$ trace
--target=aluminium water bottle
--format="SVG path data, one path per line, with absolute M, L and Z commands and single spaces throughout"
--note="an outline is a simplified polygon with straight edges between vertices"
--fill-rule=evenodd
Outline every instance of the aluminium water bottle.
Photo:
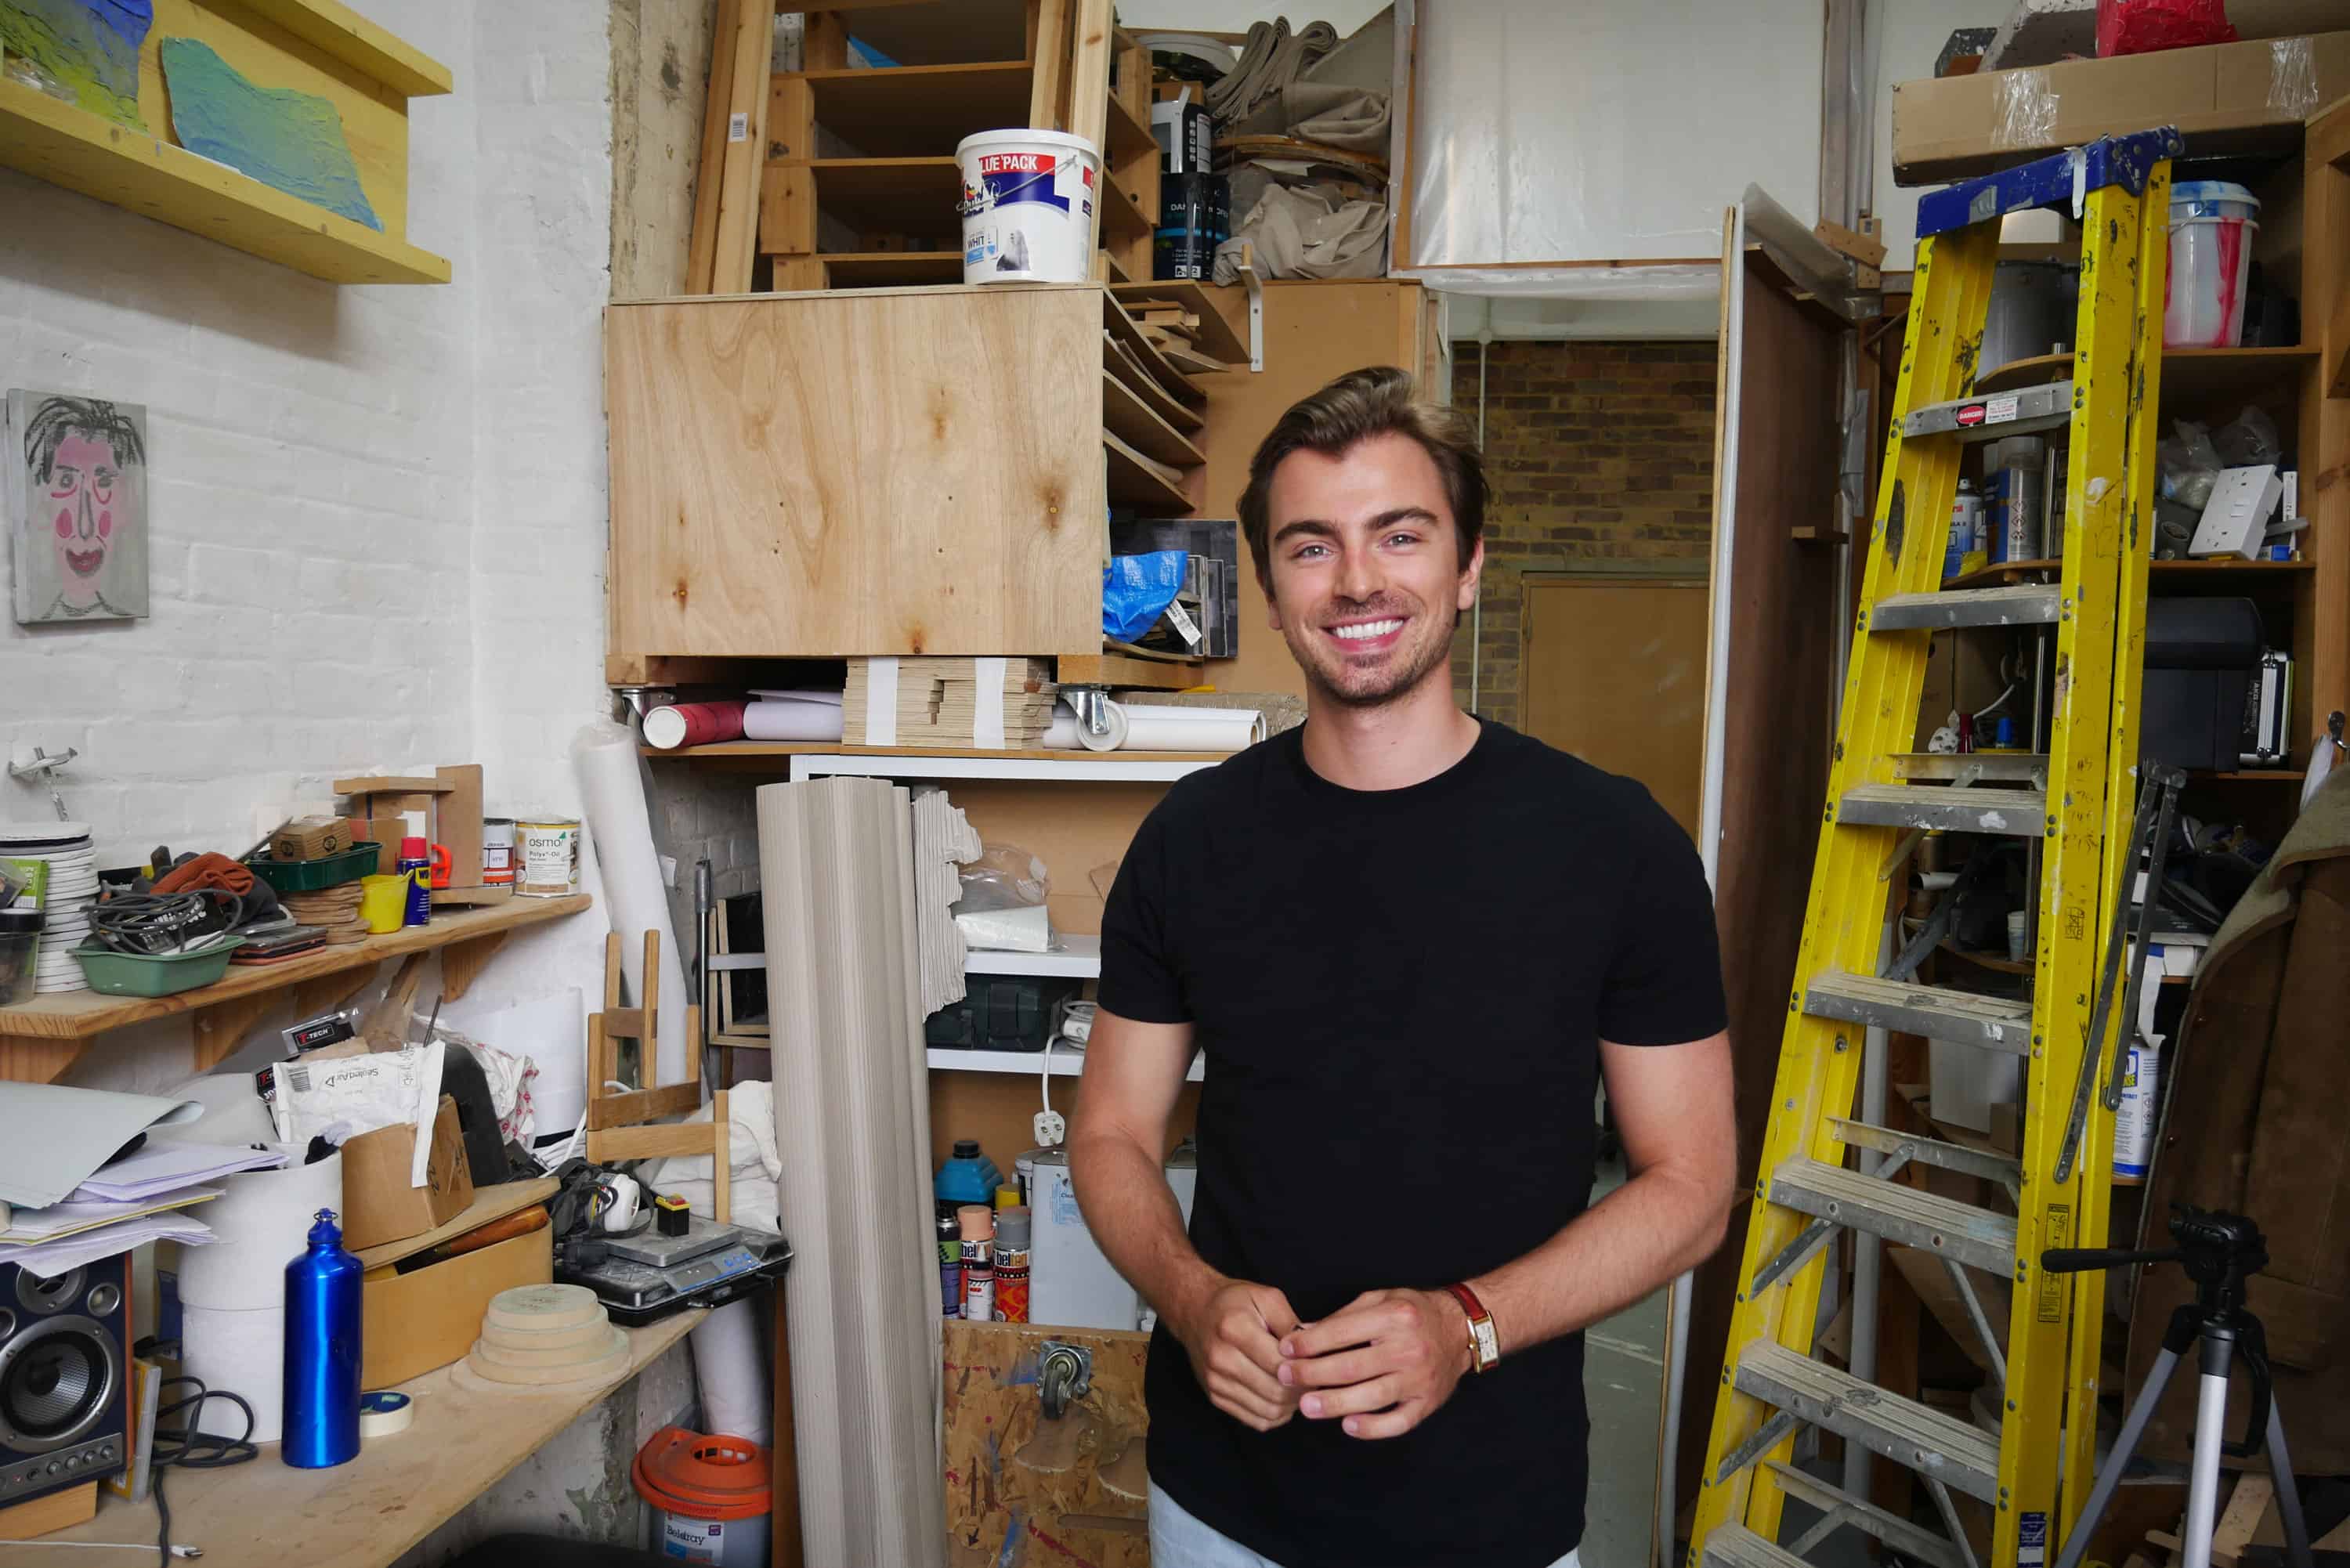
M 342 1245 L 333 1210 L 320 1210 L 307 1237 L 307 1250 L 286 1267 L 282 1458 L 288 1466 L 327 1469 L 348 1461 L 359 1454 L 362 1354 L 362 1265 Z

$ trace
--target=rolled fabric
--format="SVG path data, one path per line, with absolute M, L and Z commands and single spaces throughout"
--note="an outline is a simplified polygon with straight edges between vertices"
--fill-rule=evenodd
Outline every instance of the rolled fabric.
M 805 741 L 809 742 L 840 741 L 844 732 L 843 708 L 836 693 L 829 701 L 816 700 L 767 699 L 751 703 L 743 714 L 742 732 L 751 740 L 779 742 Z

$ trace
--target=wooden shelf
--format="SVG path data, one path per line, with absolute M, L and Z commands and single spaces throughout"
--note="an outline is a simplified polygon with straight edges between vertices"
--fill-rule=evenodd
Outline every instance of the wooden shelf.
M 1153 413 L 1179 431 L 1195 431 L 1204 428 L 1204 415 L 1172 396 L 1151 376 L 1119 352 L 1118 343 L 1106 332 L 1104 339 L 1104 372 L 1107 379 L 1115 379 Z
M 1137 451 L 1159 462 L 1187 468 L 1205 463 L 1206 458 L 1189 440 L 1116 375 L 1106 369 L 1103 376 L 1103 421 L 1106 428 Z
M 514 929 L 561 919 L 591 907 L 589 896 L 576 895 L 556 898 L 513 898 L 497 905 L 435 913 L 431 923 L 318 950 L 277 964 L 238 967 L 217 983 L 161 998 L 115 997 L 92 991 L 53 993 L 23 1006 L 0 1009 L 0 1080 L 49 1082 L 99 1033 L 140 1022 L 184 1013 L 194 1014 L 196 1071 L 207 1071 L 233 1051 L 242 1035 L 281 995 L 325 976 L 344 977 L 354 992 L 378 962 L 410 953 L 443 949 L 447 996 L 461 996 L 481 966 Z
M 842 253 L 817 256 L 827 268 L 829 288 L 858 288 L 960 285 L 963 282 L 962 253 L 959 250 L 936 252 L 874 253 Z
M 140 133 L 14 80 L 0 78 L 0 161 L 39 178 L 329 282 L 343 284 L 442 284 L 452 277 L 449 261 L 283 192 L 151 134 Z M 261 9 L 318 9 L 279 0 Z
M 1117 345 L 1134 356 L 1143 372 L 1151 377 L 1170 397 L 1194 405 L 1206 401 L 1206 392 L 1173 366 L 1147 337 L 1111 290 L 1103 294 L 1104 327 Z
M 1056 679 L 1060 684 L 1098 684 L 1111 687 L 1163 691 L 1186 691 L 1207 684 L 1205 665 L 1200 661 L 1146 659 L 1112 649 L 1097 655 L 1063 655 L 1056 659 Z M 1124 752 L 1107 755 L 1132 755 Z
M 2305 775 L 2303 770 L 2272 768 L 2269 769 L 2246 769 L 2218 771 L 2195 769 L 2186 770 L 2189 778 L 2200 781 L 2227 782 L 2302 782 Z
M 1246 365 L 1250 358 L 1249 347 L 1211 297 L 1218 286 L 1193 280 L 1155 280 L 1112 286 L 1111 293 L 1128 306 L 1154 301 L 1176 305 L 1195 314 L 1199 317 L 1198 346 L 1201 352 L 1219 361 Z
M 2043 558 L 1992 564 L 1976 571 L 1944 579 L 1940 585 L 1940 591 L 1946 592 L 1981 587 L 2010 586 L 2022 581 L 2028 576 L 2062 570 L 2062 559 Z
M 640 753 L 650 760 L 679 759 L 705 764 L 739 765 L 753 771 L 773 772 L 766 763 L 795 757 L 897 757 L 916 754 L 904 747 L 854 746 L 833 743 L 806 743 L 740 741 L 667 750 L 641 747 Z M 1100 753 L 1080 749 L 983 750 L 972 749 L 923 748 L 917 754 L 925 758 L 1066 763 L 1075 766 L 1087 766 L 1089 759 L 1160 763 L 1211 763 L 1223 760 L 1223 753 L 1133 750 Z M 1188 672 L 1196 670 L 1196 666 L 1184 664 L 1169 667 Z M 1140 682 L 1120 681 L 1119 685 L 1133 686 Z
M 1982 396 L 2028 387 L 2043 385 L 2064 379 L 2073 366 L 2073 355 L 2066 353 L 2035 356 L 2008 362 L 1979 374 L 1973 383 L 1972 395 Z
M 2234 558 L 2157 560 L 2150 562 L 2151 571 L 2159 574 L 2221 574 L 2286 575 L 2314 570 L 2314 562 L 2307 559 L 2293 561 L 2249 561 Z
M 965 975 L 1003 975 L 1099 979 L 1101 965 L 1101 940 L 1097 934 L 1058 933 L 1060 947 L 1046 953 L 974 949 L 967 950 L 964 967 Z
M 2030 977 L 2033 971 L 2033 965 L 2028 961 L 2012 961 L 1998 953 L 1973 951 L 1959 948 L 1947 939 L 1938 946 L 1938 951 L 1982 969 L 2004 974 Z
M 1113 505 L 1130 506 L 1150 516 L 1183 516 L 1194 510 L 1195 503 L 1183 488 L 1167 479 L 1136 451 L 1106 429 L 1101 439 L 1107 456 L 1107 497 Z
M 224 1563 L 296 1563 L 339 1568 L 390 1568 L 437 1526 L 500 1480 L 577 1418 L 683 1338 L 708 1315 L 704 1309 L 689 1309 L 641 1327 L 626 1329 L 629 1353 L 624 1369 L 594 1383 L 525 1390 L 484 1385 L 452 1364 L 397 1386 L 414 1400 L 414 1425 L 400 1436 L 367 1442 L 354 1460 L 329 1469 L 296 1469 L 283 1463 L 276 1443 L 261 1444 L 257 1458 L 244 1464 L 175 1470 L 170 1481 L 172 1539 L 201 1546 L 212 1561 Z M 45 1538 L 45 1542 L 154 1541 L 155 1510 L 106 1495 L 95 1519 Z
M 817 160 L 805 165 L 814 182 L 817 208 L 858 230 L 960 237 L 961 218 L 956 210 L 960 189 L 960 173 L 954 156 Z
M 1154 232 L 1156 215 L 1143 213 L 1133 195 L 1105 178 L 1099 192 L 1103 236 L 1108 239 L 1147 238 Z M 1132 287 L 1131 283 L 1115 286 Z
M 1026 124 L 1033 67 L 1024 60 L 995 62 L 818 70 L 801 74 L 811 95 L 816 123 L 867 157 L 922 156 L 979 131 Z M 794 78 L 779 74 L 771 80 L 771 95 Z
M 1157 146 L 1149 125 L 1134 115 L 1113 91 L 1108 95 L 1106 159 L 1112 164 L 1121 163 L 1131 158 L 1156 155 Z
M 927 1064 L 931 1071 L 953 1071 L 1042 1076 L 1045 1069 L 1045 1053 L 932 1047 L 927 1050 Z M 1082 1050 L 1056 1048 L 1051 1052 L 1050 1072 L 1053 1075 L 1074 1077 L 1082 1074 L 1085 1058 Z M 1185 1073 L 1186 1081 L 1197 1083 L 1204 1080 L 1204 1055 L 1196 1054 Z
M 2173 394 L 2198 396 L 2251 391 L 2294 373 L 2319 356 L 2314 346 L 2168 348 L 2161 358 L 2161 390 L 2167 399 Z M 2031 357 L 1997 367 L 1977 376 L 1973 390 L 1979 396 L 2064 380 L 2073 371 L 2074 358 L 2070 352 Z

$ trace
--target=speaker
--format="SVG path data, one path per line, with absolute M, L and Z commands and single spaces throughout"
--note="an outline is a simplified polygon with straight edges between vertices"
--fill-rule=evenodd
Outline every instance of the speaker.
M 130 1343 L 130 1258 L 127 1252 L 47 1280 L 14 1264 L 0 1265 L 0 1508 L 123 1471 L 129 1459 Z

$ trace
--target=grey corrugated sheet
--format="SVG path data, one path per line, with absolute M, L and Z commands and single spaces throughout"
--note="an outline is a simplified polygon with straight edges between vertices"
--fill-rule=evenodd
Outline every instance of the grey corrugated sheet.
M 797 1254 L 789 1280 L 789 1334 L 803 1538 L 808 1563 L 944 1568 L 946 1545 L 939 1423 L 941 1340 L 932 1239 L 927 1078 L 922 1038 L 910 811 L 908 792 L 879 780 L 835 778 L 757 790 L 782 1226 Z

